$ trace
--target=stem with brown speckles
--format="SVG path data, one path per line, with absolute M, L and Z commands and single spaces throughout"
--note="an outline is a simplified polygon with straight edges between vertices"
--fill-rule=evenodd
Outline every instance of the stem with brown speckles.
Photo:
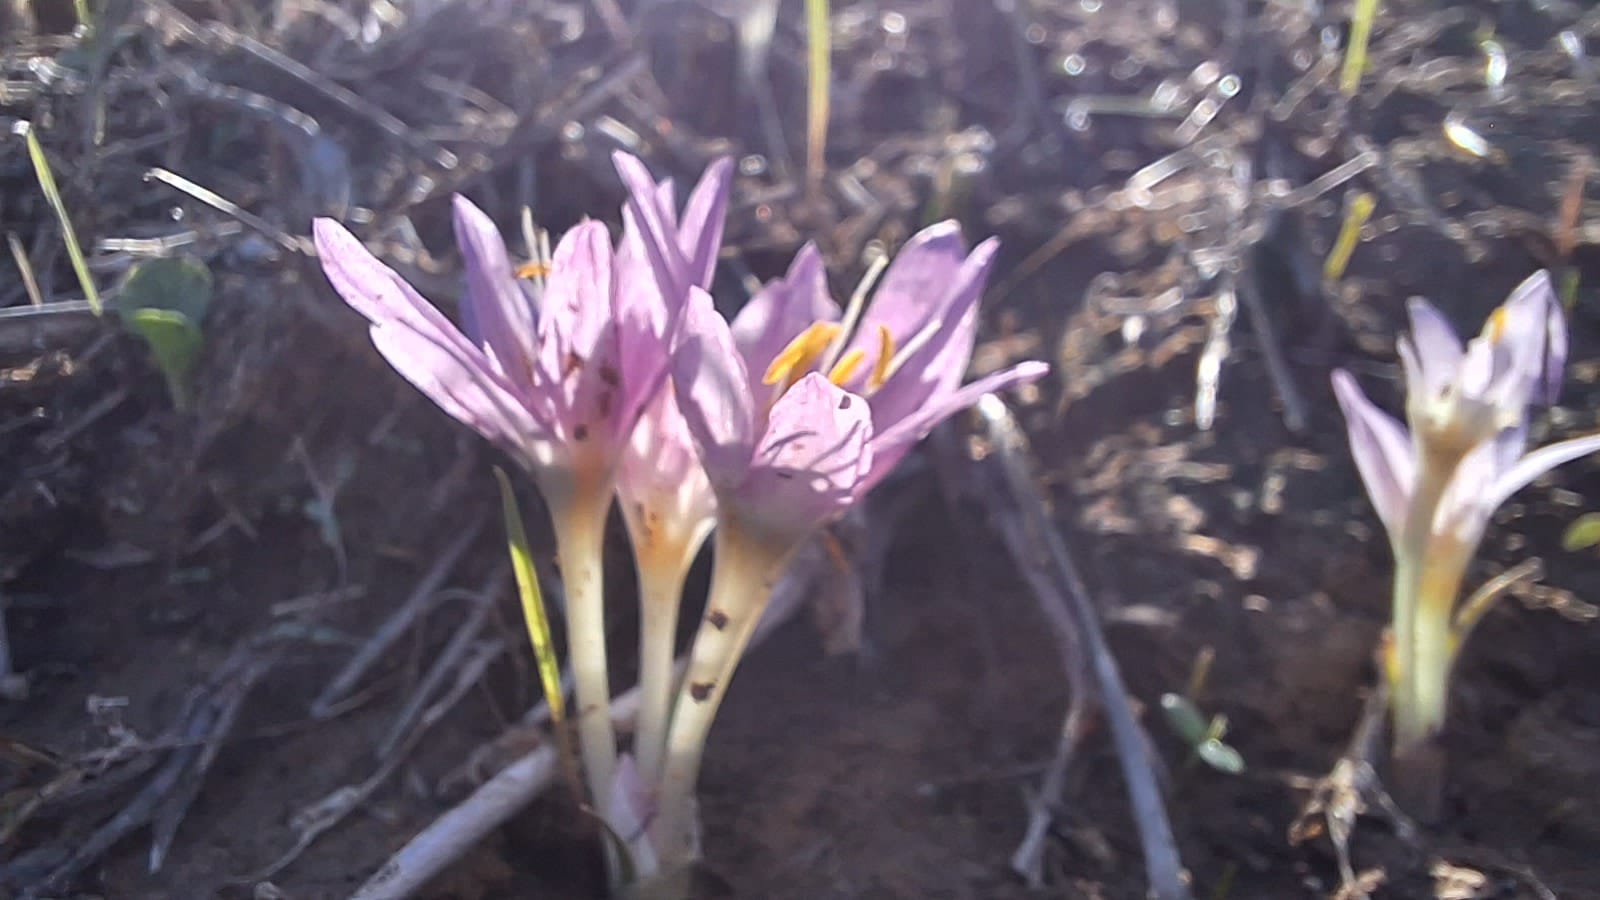
M 698 845 L 694 795 L 707 736 L 736 666 L 769 601 L 774 583 L 800 542 L 788 538 L 758 533 L 724 514 L 715 533 L 714 569 L 706 611 L 690 652 L 688 668 L 679 690 L 667 737 L 657 819 L 653 831 L 662 871 L 668 873 L 695 860 Z

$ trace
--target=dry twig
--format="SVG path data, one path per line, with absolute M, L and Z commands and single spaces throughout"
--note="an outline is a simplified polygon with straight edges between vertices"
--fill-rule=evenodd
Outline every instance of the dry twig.
M 1004 403 L 995 395 L 985 395 L 977 407 L 986 425 L 989 452 L 997 458 L 1001 490 L 983 494 L 992 499 L 991 514 L 1001 524 L 1009 546 L 1059 641 L 1069 677 L 1079 677 L 1083 688 L 1092 689 L 1095 705 L 1106 717 L 1124 774 L 1127 792 L 1142 843 L 1150 895 L 1158 900 L 1187 900 L 1191 895 L 1163 803 L 1151 746 L 1131 709 L 1116 661 L 1105 640 L 1093 604 L 1033 482 L 1027 439 Z M 1081 719 L 1082 709 L 1069 710 L 1057 759 L 1070 756 L 1077 717 Z

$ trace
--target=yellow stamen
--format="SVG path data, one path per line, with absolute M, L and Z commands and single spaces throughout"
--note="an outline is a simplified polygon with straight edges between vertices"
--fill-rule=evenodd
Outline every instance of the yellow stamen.
M 834 365 L 828 376 L 829 380 L 837 386 L 844 386 L 851 378 L 864 360 L 866 355 L 865 350 L 858 348 L 849 351 Z
M 1508 315 L 1506 307 L 1502 306 L 1495 309 L 1490 315 L 1485 329 L 1491 343 L 1498 343 L 1502 338 L 1507 326 Z
M 868 381 L 869 388 L 874 390 L 882 386 L 887 380 L 891 372 L 891 365 L 893 361 L 895 346 L 893 336 L 885 325 L 879 325 L 879 354 L 874 363 L 873 370 Z
M 544 279 L 550 274 L 551 266 L 546 261 L 534 260 L 521 265 L 513 272 L 518 279 Z
M 830 322 L 816 322 L 791 341 L 774 359 L 762 378 L 765 385 L 788 384 L 798 380 L 814 364 L 840 331 L 840 325 Z

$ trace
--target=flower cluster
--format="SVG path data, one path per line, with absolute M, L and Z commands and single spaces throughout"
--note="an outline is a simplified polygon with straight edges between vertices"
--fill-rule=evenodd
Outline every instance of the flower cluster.
M 997 248 L 993 239 L 968 252 L 954 223 L 936 224 L 913 237 L 889 266 L 869 303 L 861 290 L 844 310 L 831 298 L 820 253 L 808 244 L 783 276 L 764 287 L 730 322 L 716 310 L 710 294 L 732 174 L 726 159 L 710 166 L 679 213 L 671 182 L 657 182 L 637 159 L 619 153 L 614 162 L 629 195 L 617 244 L 598 221 L 580 224 L 561 237 L 543 279 L 522 279 L 489 217 L 464 198 L 456 197 L 454 223 L 467 274 L 459 329 L 337 222 L 318 219 L 314 231 L 324 270 L 337 292 L 370 323 L 373 343 L 395 369 L 444 410 L 500 447 L 531 473 L 551 512 L 567 599 L 566 622 L 585 778 L 595 808 L 629 843 L 638 872 L 667 871 L 692 860 L 697 846 L 693 793 L 704 744 L 719 703 L 782 570 L 804 541 L 870 491 L 937 423 L 984 395 L 1043 377 L 1046 365 L 1027 362 L 963 386 L 978 327 L 978 303 Z M 640 578 L 640 718 L 629 756 L 620 756 L 611 722 L 601 558 L 604 523 L 614 497 L 620 501 Z M 674 678 L 674 639 L 685 572 L 712 533 L 715 553 L 711 593 L 681 681 Z

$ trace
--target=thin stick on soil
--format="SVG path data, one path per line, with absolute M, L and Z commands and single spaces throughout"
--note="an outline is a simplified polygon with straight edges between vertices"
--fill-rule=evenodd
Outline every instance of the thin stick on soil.
M 463 856 L 484 837 L 527 806 L 557 779 L 560 763 L 553 744 L 545 743 L 518 758 L 433 822 L 387 860 L 349 899 L 354 900 L 405 900 L 415 895 L 436 875 Z M 748 646 L 752 650 L 799 611 L 808 590 L 818 576 L 815 570 L 797 564 L 780 580 Z M 621 732 L 630 728 L 637 714 L 641 695 L 637 686 L 611 700 L 612 725 Z M 679 659 L 680 671 L 687 661 Z M 535 714 L 524 719 L 538 719 Z
M 13 670 L 13 662 L 6 619 L 6 604 L 3 595 L 0 595 L 0 698 L 15 700 L 25 699 L 27 694 L 27 682 L 25 677 L 17 674 Z
M 1012 857 L 1011 866 L 1014 872 L 1026 879 L 1030 887 L 1037 889 L 1044 887 L 1043 874 L 1044 853 L 1056 810 L 1060 805 L 1066 784 L 1066 774 L 1087 731 L 1089 706 L 1082 681 L 1075 681 L 1067 713 L 1062 725 L 1057 747 L 1041 782 L 1038 794 L 1033 803 L 1024 837 Z
M 319 838 L 356 810 L 396 772 L 422 737 L 465 697 L 470 690 L 478 685 L 491 664 L 507 650 L 507 642 L 497 639 L 472 642 L 467 647 L 471 652 L 455 669 L 455 679 L 442 697 L 428 707 L 414 728 L 389 757 L 383 760 L 376 771 L 359 784 L 340 787 L 322 800 L 296 815 L 295 824 L 299 833 L 294 845 L 265 869 L 236 879 L 237 883 L 248 884 L 268 880 L 290 865 Z
M 167 169 L 156 167 L 146 172 L 146 178 L 161 182 L 226 215 L 269 238 L 290 252 L 310 256 L 315 254 L 309 239 L 289 234 L 219 194 Z
M 806 0 L 808 60 L 807 153 L 807 186 L 810 196 L 819 197 L 826 168 L 825 153 L 828 127 L 831 80 L 831 5 L 829 0 Z
M 312 718 L 323 719 L 333 714 L 335 706 L 349 694 L 372 666 L 385 656 L 390 647 L 406 633 L 419 617 L 435 604 L 437 592 L 483 527 L 484 519 L 480 516 L 441 552 L 408 597 L 335 676 L 311 704 L 309 711 Z
M 206 684 L 190 694 L 176 723 L 157 744 L 173 743 L 176 747 L 161 766 L 119 812 L 76 845 L 54 869 L 19 895 L 23 898 L 53 897 L 76 875 L 88 868 L 129 834 L 149 824 L 154 832 L 150 854 L 151 872 L 160 867 L 178 827 L 201 786 L 223 740 L 227 738 L 249 693 L 280 659 L 285 645 L 280 641 L 263 648 L 263 636 L 253 637 L 240 644 Z
M 1029 799 L 1029 816 L 1025 834 L 1011 858 L 1011 868 L 1034 889 L 1044 888 L 1043 862 L 1056 810 L 1060 808 L 1066 785 L 1066 775 L 1089 729 L 1092 711 L 1087 655 L 1082 652 L 1076 631 L 1069 628 L 1058 633 L 1069 689 L 1068 707 L 1051 760 L 1041 769 L 1031 768 L 1026 775 L 1043 774 L 1037 794 Z M 947 427 L 930 434 L 929 444 L 940 486 L 951 509 L 960 509 L 967 498 L 977 498 L 981 504 L 986 486 L 974 485 L 967 459 L 953 430 Z M 991 518 L 1002 532 L 1002 539 L 1015 556 L 1027 553 L 1028 541 L 1026 524 L 1008 511 L 994 510 Z M 1023 568 L 1023 575 L 1036 593 L 1043 594 L 1057 590 L 1041 565 Z M 966 541 L 978 541 L 970 516 L 953 516 Z
M 502 568 L 483 589 L 470 595 L 473 601 L 470 613 L 435 658 L 433 663 L 393 721 L 377 747 L 376 758 L 385 759 L 392 755 L 413 731 L 416 720 L 435 695 L 450 673 L 459 668 L 460 661 L 475 644 L 494 602 L 505 590 L 509 573 Z
M 1268 315 L 1256 280 L 1249 277 L 1238 280 L 1237 291 L 1239 302 L 1245 311 L 1267 367 L 1268 374 L 1282 406 L 1282 420 L 1292 434 L 1303 434 L 1307 428 L 1308 416 L 1303 398 L 1290 372 L 1274 327 Z
M 977 407 L 985 422 L 991 447 L 997 456 L 1009 502 L 1029 538 L 1027 547 L 1014 549 L 1023 568 L 1040 573 L 1029 582 L 1049 588 L 1038 592 L 1042 607 L 1068 654 L 1080 645 L 1088 659 L 1088 670 L 1117 750 L 1132 811 L 1139 830 L 1151 896 L 1160 900 L 1189 900 L 1191 895 L 1163 802 L 1146 739 L 1130 707 L 1118 666 L 1100 629 L 1097 614 L 1068 551 L 1035 488 L 1030 470 L 1027 438 L 1001 399 L 986 394 Z

